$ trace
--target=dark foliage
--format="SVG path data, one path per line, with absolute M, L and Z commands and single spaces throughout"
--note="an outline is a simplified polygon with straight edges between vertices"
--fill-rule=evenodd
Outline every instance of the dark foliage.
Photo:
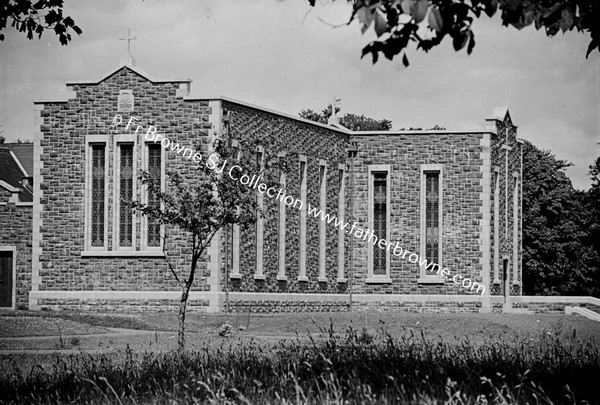
M 572 164 L 557 159 L 548 151 L 543 151 L 526 141 L 524 145 L 523 160 L 523 273 L 524 293 L 528 295 L 587 295 L 600 296 L 600 284 L 597 279 L 600 272 L 599 250 L 592 245 L 593 236 L 590 232 L 598 223 L 600 217 L 591 215 L 591 208 L 585 209 L 586 206 L 594 205 L 586 193 L 574 189 L 563 170 Z
M 10 21 L 12 27 L 25 34 L 30 41 L 36 34 L 40 39 L 45 30 L 52 29 L 58 37 L 61 44 L 66 45 L 72 40 L 70 30 L 81 36 L 82 31 L 70 16 L 63 16 L 63 0 L 39 0 L 35 1 L 29 0 L 5 0 L 0 3 L 0 31 L 5 29 Z M 0 41 L 4 41 L 5 35 L 0 32 Z
M 401 55 L 404 66 L 409 64 L 406 52 L 409 43 L 416 43 L 417 48 L 427 52 L 442 42 L 445 37 L 451 38 L 454 49 L 458 51 L 466 47 L 468 55 L 473 51 L 475 44 L 475 37 L 472 27 L 474 20 L 484 15 L 491 17 L 500 10 L 503 25 L 520 29 L 534 24 L 536 29 L 543 29 L 550 38 L 560 31 L 565 32 L 575 29 L 588 33 L 591 38 L 586 57 L 595 49 L 600 50 L 600 3 L 596 0 L 346 0 L 354 6 L 348 23 L 358 19 L 363 33 L 372 26 L 380 39 L 372 42 L 363 48 L 362 57 L 371 53 L 374 64 L 378 59 L 380 54 L 391 60 L 397 55 Z M 425 25 L 427 29 L 426 34 L 419 30 L 420 25 Z M 315 5 L 315 0 L 308 0 L 311 5 Z
M 378 131 L 380 130 L 385 131 L 390 130 L 392 126 L 392 121 L 385 119 L 377 120 L 366 116 L 347 113 L 339 118 L 339 123 L 343 126 L 354 131 Z M 332 113 L 332 108 L 330 104 L 319 113 L 309 109 L 302 110 L 299 114 L 299 117 L 324 124 L 327 124 L 328 120 Z M 336 107 L 336 113 L 340 110 Z

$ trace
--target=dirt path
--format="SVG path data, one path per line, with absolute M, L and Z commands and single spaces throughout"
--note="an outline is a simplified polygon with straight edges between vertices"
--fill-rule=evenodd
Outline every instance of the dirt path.
M 27 316 L 15 316 L 0 316 L 0 339 L 16 337 L 26 337 L 56 335 L 69 336 L 106 333 L 109 328 L 102 326 L 91 325 L 74 320 L 58 318 Z
M 174 346 L 175 341 L 173 332 L 157 332 L 153 331 L 115 328 L 102 328 L 106 331 L 102 333 L 95 333 L 64 335 L 9 337 L 0 338 L 0 355 L 7 355 L 19 353 L 35 353 L 39 354 L 56 353 L 106 353 L 116 350 L 122 350 L 130 347 L 135 350 L 152 350 L 160 348 L 169 349 Z
M 0 343 L 6 341 L 20 341 L 57 340 L 61 338 L 64 339 L 98 337 L 120 337 L 130 335 L 154 335 L 156 331 L 138 330 L 132 329 L 110 328 L 104 328 L 110 331 L 105 333 L 78 334 L 60 335 L 34 336 L 8 337 L 0 337 Z

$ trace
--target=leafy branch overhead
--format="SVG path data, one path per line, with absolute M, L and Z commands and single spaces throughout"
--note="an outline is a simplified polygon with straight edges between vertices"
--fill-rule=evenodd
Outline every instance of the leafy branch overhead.
M 5 29 L 8 23 L 19 32 L 26 33 L 27 38 L 30 40 L 36 35 L 40 38 L 45 30 L 52 29 L 59 38 L 61 44 L 66 46 L 71 39 L 70 30 L 81 36 L 82 31 L 70 16 L 63 16 L 63 0 L 39 0 L 34 2 L 30 0 L 21 0 L 15 1 L 5 0 L 0 3 L 0 31 Z M 5 40 L 5 35 L 0 32 L 0 41 Z
M 576 29 L 581 32 L 590 32 L 591 39 L 585 58 L 595 49 L 600 50 L 600 2 L 596 0 L 348 0 L 354 7 L 348 24 L 355 20 L 359 21 L 363 34 L 372 26 L 378 38 L 364 47 L 361 56 L 372 54 L 373 63 L 377 62 L 380 54 L 391 60 L 396 56 L 401 54 L 404 65 L 409 65 L 405 50 L 410 42 L 416 43 L 417 49 L 428 51 L 440 44 L 445 37 L 451 37 L 454 49 L 458 51 L 466 47 L 469 55 L 475 46 L 475 37 L 472 27 L 473 21 L 484 14 L 491 17 L 500 9 L 503 26 L 513 26 L 519 30 L 532 24 L 538 29 L 544 28 L 550 38 L 560 31 L 564 32 Z M 314 6 L 315 0 L 309 0 L 310 5 Z

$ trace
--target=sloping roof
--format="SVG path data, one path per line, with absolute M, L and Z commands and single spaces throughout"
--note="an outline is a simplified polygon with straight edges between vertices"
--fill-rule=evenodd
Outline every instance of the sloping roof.
M 33 143 L 3 143 L 0 147 L 7 148 L 14 153 L 20 163 L 27 173 L 29 177 L 33 177 Z
M 23 177 L 27 177 L 21 168 L 18 162 L 9 149 L 0 147 L 0 180 L 13 187 L 20 189 L 19 198 L 21 202 L 32 202 L 33 200 L 31 191 L 26 189 L 21 182 Z
M 325 128 L 343 134 L 359 136 L 372 135 L 430 135 L 434 134 L 441 135 L 476 135 L 484 133 L 486 134 L 490 133 L 495 134 L 495 132 L 485 129 L 461 130 L 434 129 L 420 130 L 404 130 L 406 129 L 396 130 L 364 131 L 354 131 L 347 128 L 340 124 L 323 124 L 318 122 L 305 119 L 297 115 L 293 115 L 257 105 L 247 102 L 220 95 L 213 96 L 189 97 L 184 97 L 184 101 L 192 102 L 200 100 L 219 100 L 237 104 L 243 106 L 254 109 L 267 112 L 276 115 L 315 126 Z

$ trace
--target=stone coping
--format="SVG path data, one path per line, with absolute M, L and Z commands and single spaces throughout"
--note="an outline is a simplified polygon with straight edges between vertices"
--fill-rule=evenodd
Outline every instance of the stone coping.
M 29 299 L 121 299 L 125 300 L 132 299 L 178 299 L 181 292 L 177 290 L 171 291 L 57 291 L 44 290 L 40 291 L 30 291 Z M 480 302 L 487 298 L 496 303 L 504 303 L 503 296 L 458 295 L 439 295 L 379 294 L 353 294 L 353 302 Z M 296 293 L 277 293 L 229 292 L 230 300 L 265 301 L 344 301 L 348 300 L 348 294 L 322 294 L 314 293 L 310 294 Z M 193 300 L 200 299 L 213 299 L 224 298 L 225 292 L 211 292 L 191 291 L 189 298 Z
M 570 303 L 589 304 L 596 305 L 600 306 L 600 299 L 590 296 L 511 296 L 509 300 L 513 303 Z
M 132 299 L 178 299 L 181 292 L 177 290 L 169 291 L 75 291 L 53 290 L 43 290 L 41 291 L 30 291 L 29 296 L 33 299 L 121 299 L 125 300 Z M 422 294 L 418 295 L 402 294 L 355 294 L 352 301 L 361 302 L 479 302 L 489 300 L 493 303 L 504 303 L 504 296 L 458 295 L 444 295 Z M 270 301 L 343 301 L 348 299 L 348 294 L 289 293 L 229 292 L 230 300 Z M 600 305 L 600 299 L 589 296 L 510 296 L 510 303 L 564 303 Z M 218 299 L 224 297 L 225 292 L 212 292 L 190 291 L 190 299 Z

